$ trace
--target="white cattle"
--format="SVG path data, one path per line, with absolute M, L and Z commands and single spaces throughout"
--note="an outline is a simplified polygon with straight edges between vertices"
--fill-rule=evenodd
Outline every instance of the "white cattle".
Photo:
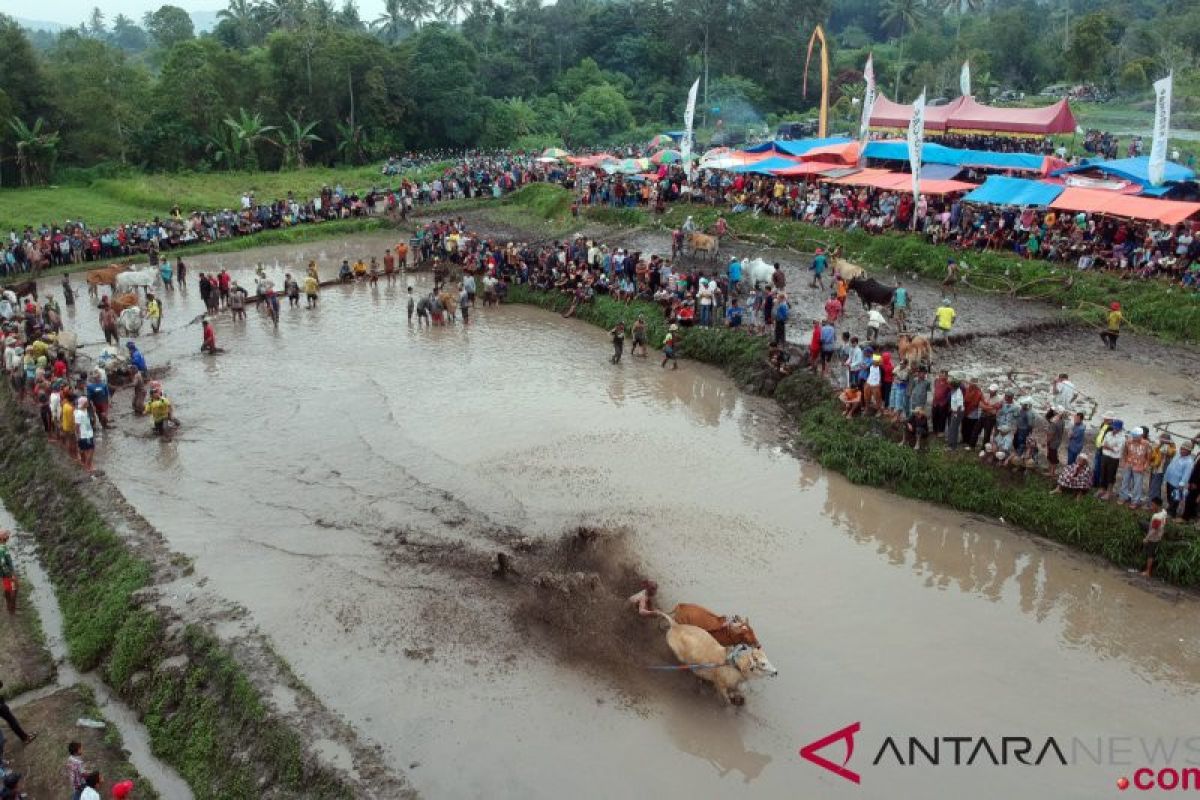
M 157 268 L 148 267 L 141 270 L 135 270 L 118 273 L 113 279 L 116 292 L 127 292 L 140 288 L 147 291 L 154 284 L 158 277 L 158 272 Z
M 723 700 L 738 705 L 744 704 L 744 698 L 737 688 L 745 681 L 752 678 L 778 675 L 777 671 L 769 661 L 762 649 L 743 644 L 725 648 L 708 632 L 697 626 L 680 624 L 667 614 L 658 610 L 659 615 L 668 620 L 671 626 L 667 633 L 667 642 L 680 664 L 691 666 L 691 671 L 698 677 L 712 683 Z

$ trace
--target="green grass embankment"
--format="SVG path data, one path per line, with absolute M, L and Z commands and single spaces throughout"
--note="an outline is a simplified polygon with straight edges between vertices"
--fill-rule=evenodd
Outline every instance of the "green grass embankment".
M 811 252 L 816 246 L 842 246 L 845 258 L 869 268 L 896 270 L 938 280 L 944 277 L 946 263 L 952 255 L 968 265 L 967 282 L 978 289 L 1031 298 L 1061 306 L 1083 323 L 1099 325 L 1111 301 L 1118 299 L 1131 329 L 1155 335 L 1167 340 L 1191 343 L 1200 342 L 1200 293 L 1188 293 L 1160 280 L 1122 280 L 1105 273 L 1082 273 L 1066 265 L 1026 259 L 1003 253 L 963 253 L 945 246 L 929 244 L 916 235 L 897 233 L 879 235 L 822 228 L 790 220 L 734 213 L 706 206 L 674 205 L 662 217 L 640 208 L 589 207 L 580 212 L 583 219 L 620 227 L 649 227 L 674 228 L 690 214 L 701 228 L 713 226 L 719 216 L 725 216 L 734 235 L 770 246 Z M 558 221 L 569 226 L 571 193 L 560 187 L 544 185 L 539 187 L 538 206 L 555 210 L 553 217 L 530 213 L 528 217 L 541 224 Z M 513 194 L 512 211 L 518 211 L 526 206 L 516 199 L 529 188 Z
M 97 179 L 85 185 L 69 185 L 39 188 L 0 190 L 0 233 L 80 219 L 94 228 L 167 217 L 176 204 L 183 213 L 239 208 L 241 194 L 250 190 L 259 201 L 284 199 L 290 191 L 298 198 L 314 197 L 325 187 L 342 186 L 345 190 L 363 192 L 372 188 L 396 185 L 400 178 L 382 175 L 378 165 L 358 167 L 332 168 L 317 167 L 275 172 L 222 172 L 157 175 L 153 174 Z M 441 162 L 405 172 L 403 176 L 415 180 L 428 180 L 442 173 L 450 162 Z
M 56 459 L 42 432 L 6 389 L 0 390 L 0 497 L 23 527 L 34 534 L 63 611 L 65 637 L 70 661 L 82 671 L 99 670 L 105 681 L 138 712 L 149 732 L 153 752 L 177 769 L 201 800 L 249 800 L 267 797 L 349 797 L 351 792 L 335 775 L 307 761 L 299 735 L 271 714 L 241 667 L 213 635 L 195 624 L 179 630 L 167 611 L 138 597 L 138 591 L 152 587 L 154 566 L 114 531 L 96 507 L 76 486 L 81 474 Z
M 980 465 L 974 453 L 944 450 L 935 436 L 932 450 L 917 452 L 898 443 L 898 432 L 880 418 L 843 418 L 833 390 L 825 380 L 804 369 L 777 381 L 766 365 L 767 339 L 724 328 L 682 330 L 680 355 L 724 369 L 744 390 L 774 398 L 797 424 L 796 442 L 824 467 L 841 473 L 854 483 L 881 488 L 903 496 L 1005 521 L 1015 526 L 1127 568 L 1145 566 L 1141 556 L 1142 532 L 1138 523 L 1147 516 L 1089 497 L 1077 499 L 1050 494 L 1051 482 L 1041 475 L 1004 471 Z M 1192 529 L 1172 526 L 1159 554 L 1154 573 L 1163 581 L 1185 587 L 1200 587 L 1200 538 Z M 644 300 L 627 305 L 599 295 L 593 302 L 578 307 L 577 318 L 609 329 L 619 320 L 630 322 L 640 313 L 646 317 L 651 344 L 658 345 L 667 331 L 660 307 Z M 571 305 L 568 295 L 512 286 L 508 301 L 533 304 L 560 313 Z

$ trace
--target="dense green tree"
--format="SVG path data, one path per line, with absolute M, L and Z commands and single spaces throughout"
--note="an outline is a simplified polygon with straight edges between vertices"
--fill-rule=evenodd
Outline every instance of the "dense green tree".
M 472 144 L 477 138 L 482 128 L 483 105 L 479 91 L 478 54 L 472 45 L 460 34 L 441 24 L 432 24 L 424 28 L 405 43 L 408 48 L 408 65 L 413 104 L 422 112 L 413 120 L 414 144 L 425 147 L 460 147 Z
M 57 157 L 60 141 L 59 134 L 55 131 L 50 131 L 46 121 L 39 116 L 32 125 L 28 125 L 18 117 L 13 116 L 9 121 L 9 127 L 13 131 L 17 165 L 22 186 L 38 185 L 47 183 Z
M 137 53 L 146 50 L 151 43 L 148 34 L 131 19 L 123 14 L 118 14 L 113 20 L 112 28 L 109 34 L 109 41 L 115 46 L 130 53 Z
M 145 69 L 132 63 L 123 50 L 95 39 L 84 38 L 73 32 L 61 35 L 48 61 L 48 76 L 53 85 L 62 126 L 62 147 L 81 163 L 88 164 L 106 161 L 127 162 L 133 139 L 145 118 L 144 111 L 151 92 L 151 77 Z
M 161 48 L 168 49 L 181 42 L 194 38 L 194 28 L 191 18 L 185 10 L 177 6 L 169 5 L 164 5 L 154 12 L 149 12 L 144 16 L 143 23 L 150 35 Z

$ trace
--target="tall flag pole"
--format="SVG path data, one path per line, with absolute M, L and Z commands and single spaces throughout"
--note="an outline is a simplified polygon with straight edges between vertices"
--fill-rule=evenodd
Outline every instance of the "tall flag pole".
M 691 87 L 688 95 L 688 99 L 685 111 L 685 133 L 680 149 L 682 165 L 686 175 L 691 175 L 691 166 L 690 162 L 693 148 L 693 127 L 698 90 L 701 81 L 698 77 Z
M 1166 77 L 1155 82 L 1153 86 L 1156 99 L 1156 109 L 1152 143 L 1148 166 L 1148 175 L 1152 185 L 1161 186 L 1164 181 L 1166 159 L 1169 139 L 1173 76 L 1173 71 Z
M 861 117 L 859 134 L 860 144 L 859 158 L 860 164 L 865 160 L 865 152 L 870 130 L 870 121 L 876 97 L 876 87 L 873 63 L 873 54 L 869 54 L 864 71 L 864 78 L 866 83 L 861 112 Z
M 907 139 L 909 161 L 912 174 L 912 185 L 914 205 L 913 221 L 914 227 L 916 218 L 915 207 L 920 195 L 920 183 L 925 114 L 926 93 L 924 87 L 922 93 L 913 104 L 908 130 Z

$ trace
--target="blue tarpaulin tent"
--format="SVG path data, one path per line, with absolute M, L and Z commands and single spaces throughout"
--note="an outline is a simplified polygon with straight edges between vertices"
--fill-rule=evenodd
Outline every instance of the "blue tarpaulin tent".
M 922 163 L 952 165 L 962 167 L 978 167 L 1027 171 L 1041 171 L 1044 164 L 1044 156 L 1025 153 L 1005 153 L 953 148 L 930 142 L 925 142 L 922 149 Z M 900 161 L 908 162 L 908 151 L 906 141 L 875 141 L 867 144 L 864 155 L 869 159 Z
M 1164 194 L 1169 190 L 1162 187 L 1151 187 L 1149 175 L 1149 156 L 1102 161 L 1085 161 L 1079 165 L 1058 170 L 1052 174 L 1056 176 L 1073 173 L 1096 171 L 1140 184 L 1145 189 L 1144 193 L 1158 195 Z M 1196 173 L 1187 167 L 1168 161 L 1164 169 L 1164 184 L 1179 183 L 1196 180 Z
M 853 141 L 846 137 L 827 137 L 791 141 L 787 140 L 778 140 L 765 142 L 746 149 L 742 152 L 753 153 L 776 152 L 793 156 L 800 156 L 814 149 L 831 145 L 844 144 Z
M 1064 190 L 1063 186 L 1022 179 L 1000 176 L 989 176 L 983 184 L 963 198 L 968 202 L 997 205 L 1030 206 L 1048 207 Z
M 798 163 L 794 159 L 775 156 L 764 159 L 760 161 L 735 167 L 729 170 L 736 173 L 774 174 L 770 171 L 778 169 L 785 169 L 789 167 L 795 167 Z

